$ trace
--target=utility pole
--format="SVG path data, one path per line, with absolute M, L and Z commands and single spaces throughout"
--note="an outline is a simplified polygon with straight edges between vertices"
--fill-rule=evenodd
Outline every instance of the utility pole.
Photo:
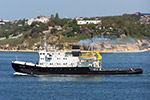
M 41 16 L 41 13 L 40 8 L 38 12 L 38 13 L 41 19 L 42 14 Z

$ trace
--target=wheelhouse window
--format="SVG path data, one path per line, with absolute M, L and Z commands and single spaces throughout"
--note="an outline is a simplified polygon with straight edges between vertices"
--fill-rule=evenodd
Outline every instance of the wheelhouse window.
M 50 63 L 50 65 L 53 65 L 53 63 Z
M 48 58 L 48 60 L 51 60 L 53 58 Z
M 63 58 L 63 60 L 67 60 L 67 58 Z
M 57 60 L 60 60 L 60 58 L 57 58 Z

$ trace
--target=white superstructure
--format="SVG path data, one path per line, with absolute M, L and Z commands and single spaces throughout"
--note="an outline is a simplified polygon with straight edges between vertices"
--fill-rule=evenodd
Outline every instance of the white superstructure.
M 39 50 L 39 61 L 37 66 L 46 67 L 97 67 L 101 68 L 101 60 L 100 62 L 101 57 L 99 53 L 98 52 L 96 53 L 84 53 L 81 57 L 81 53 L 80 56 L 75 56 L 71 53 L 69 53 L 65 51 L 59 51 L 53 48 L 52 48 L 49 50 L 47 50 L 46 45 L 45 45 L 44 49 Z M 77 51 L 79 50 L 74 50 L 76 49 L 72 50 L 72 52 Z M 96 56 L 93 55 L 98 55 Z
M 45 50 L 40 50 L 39 53 L 39 65 L 45 67 L 45 66 L 48 67 L 74 67 L 78 66 L 79 58 L 80 57 L 74 57 L 70 54 L 65 53 L 67 52 L 61 51 L 51 50 L 48 52 Z

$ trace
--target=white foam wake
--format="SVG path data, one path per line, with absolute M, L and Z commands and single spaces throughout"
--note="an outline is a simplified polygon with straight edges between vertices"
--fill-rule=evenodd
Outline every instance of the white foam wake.
M 22 76 L 27 75 L 29 74 L 19 72 L 16 72 L 12 74 L 15 75 L 21 75 Z

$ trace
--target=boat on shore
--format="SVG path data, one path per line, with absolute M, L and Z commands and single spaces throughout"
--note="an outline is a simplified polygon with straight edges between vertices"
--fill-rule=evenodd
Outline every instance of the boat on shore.
M 64 51 L 59 51 L 55 49 L 54 48 L 50 50 L 44 49 L 39 50 L 38 55 L 39 53 L 39 62 L 37 63 L 26 62 L 22 61 L 17 61 L 19 60 L 12 61 L 12 66 L 15 71 L 19 73 L 22 73 L 32 75 L 121 75 L 138 74 L 142 74 L 143 72 L 144 71 L 140 68 L 121 69 L 106 69 L 102 68 L 102 61 L 101 63 L 102 56 L 98 53 L 100 52 L 81 53 L 80 48 L 78 45 L 74 45 L 73 47 L 72 45 L 72 52 L 70 53 L 68 53 Z

